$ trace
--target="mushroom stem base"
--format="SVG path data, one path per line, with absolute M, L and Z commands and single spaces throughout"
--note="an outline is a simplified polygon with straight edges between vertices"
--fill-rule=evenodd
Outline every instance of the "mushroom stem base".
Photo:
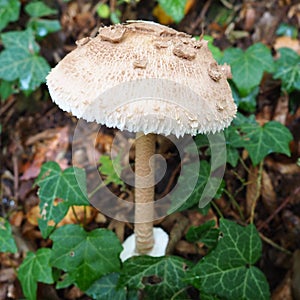
M 144 254 L 146 254 L 150 256 L 157 257 L 164 256 L 166 251 L 167 246 L 169 239 L 168 234 L 161 228 L 153 228 L 154 238 L 154 245 L 152 249 L 148 252 Z M 120 255 L 120 259 L 123 261 L 131 257 L 140 255 L 141 254 L 136 252 L 135 242 L 135 238 L 136 238 L 135 234 L 131 234 L 123 243 L 123 250 Z

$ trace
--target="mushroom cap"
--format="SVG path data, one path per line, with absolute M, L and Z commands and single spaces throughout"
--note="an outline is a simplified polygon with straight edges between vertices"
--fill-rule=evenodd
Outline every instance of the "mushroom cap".
M 236 113 L 236 106 L 233 100 L 231 90 L 227 81 L 228 68 L 217 64 L 207 46 L 207 41 L 198 41 L 187 34 L 156 23 L 144 21 L 134 21 L 100 28 L 97 36 L 93 38 L 85 38 L 76 42 L 78 47 L 68 54 L 51 71 L 47 77 L 47 84 L 53 101 L 62 109 L 71 113 L 77 117 L 103 124 L 109 127 L 115 127 L 133 132 L 155 133 L 165 135 L 174 134 L 178 137 L 187 134 L 207 133 L 220 131 L 229 125 Z

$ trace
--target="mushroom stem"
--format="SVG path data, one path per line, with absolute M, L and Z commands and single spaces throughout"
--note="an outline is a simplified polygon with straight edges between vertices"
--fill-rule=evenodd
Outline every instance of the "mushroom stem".
M 144 223 L 144 220 L 152 220 L 154 211 L 154 178 L 154 161 L 149 159 L 155 154 L 155 144 L 156 138 L 155 134 L 149 134 L 145 135 L 142 133 L 137 133 L 136 137 L 135 152 L 136 150 L 135 165 L 135 223 L 136 251 L 139 254 L 145 254 L 152 250 L 154 244 L 153 231 L 153 221 Z M 144 205 L 138 205 L 140 204 L 146 204 Z

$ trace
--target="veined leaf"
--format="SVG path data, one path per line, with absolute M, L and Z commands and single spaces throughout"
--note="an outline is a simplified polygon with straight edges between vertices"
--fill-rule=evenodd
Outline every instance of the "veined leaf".
M 9 222 L 5 219 L 1 217 L 0 218 L 0 252 L 8 252 L 15 253 L 17 252 L 17 248 L 13 237 L 11 227 Z
M 215 248 L 193 268 L 187 272 L 186 280 L 200 290 L 201 293 L 216 295 L 222 298 L 229 299 L 253 300 L 260 299 L 270 299 L 270 294 L 268 284 L 264 275 L 259 269 L 252 265 L 257 262 L 261 254 L 261 241 L 254 225 L 250 225 L 244 228 L 236 223 L 224 219 L 220 219 L 220 229 L 222 237 Z
M 57 10 L 51 8 L 41 1 L 37 1 L 35 2 L 31 2 L 26 5 L 25 8 L 26 13 L 30 15 L 32 17 L 40 17 L 47 16 L 55 14 L 59 13 L 58 12 Z
M 187 269 L 191 263 L 179 257 L 171 256 L 159 257 L 141 256 L 137 256 L 129 259 L 124 262 L 119 282 L 119 286 L 128 287 L 131 289 L 142 289 L 145 291 L 146 295 L 145 299 L 171 299 L 179 291 L 186 287 L 186 285 L 182 280 L 184 277 Z
M 26 299 L 31 300 L 36 300 L 37 296 L 37 282 L 42 282 L 47 284 L 51 284 L 54 282 L 52 274 L 52 269 L 49 263 L 51 253 L 51 249 L 45 248 L 40 248 L 36 253 L 28 252 L 26 257 L 22 263 L 18 271 L 18 277 L 21 283 L 23 292 L 26 297 Z
M 99 160 L 100 164 L 99 170 L 103 175 L 107 176 L 106 180 L 104 181 L 108 184 L 113 183 L 117 185 L 123 186 L 124 188 L 125 184 L 118 174 L 120 174 L 122 170 L 122 168 L 120 160 L 120 156 L 116 156 L 113 160 L 107 155 L 102 155 Z
M 300 56 L 296 52 L 291 49 L 287 48 L 281 48 L 278 50 L 280 54 L 280 58 L 275 62 L 275 66 L 274 79 L 282 79 L 282 89 L 289 93 L 295 90 L 300 90 Z
M 20 11 L 21 4 L 19 0 L 0 0 L 0 31 L 1 31 L 6 27 L 9 22 L 13 22 L 18 20 Z
M 186 237 L 187 241 L 192 242 L 197 242 L 199 241 L 203 243 L 209 248 L 213 248 L 216 246 L 219 235 L 219 229 L 215 228 L 215 224 L 216 225 L 214 220 L 211 220 L 199 226 L 191 226 L 188 231 L 186 235 Z
M 159 3 L 161 7 L 162 7 L 166 14 L 170 16 L 175 22 L 179 23 L 184 17 L 184 11 L 186 3 L 187 0 L 158 0 Z
M 263 126 L 256 124 L 256 126 L 251 124 L 245 124 L 241 126 L 242 139 L 243 139 L 245 149 L 246 148 L 253 163 L 253 165 L 256 165 L 264 159 L 264 157 L 271 153 L 280 153 L 284 154 L 288 156 L 290 155 L 289 143 L 293 138 L 291 133 L 285 126 L 278 122 L 274 121 L 270 121 Z
M 41 171 L 35 183 L 39 186 L 38 194 L 40 198 L 40 208 L 42 217 L 39 221 L 39 225 L 44 238 L 48 235 L 51 228 L 49 225 L 49 221 L 53 221 L 56 223 L 60 222 L 67 212 L 69 207 L 73 205 L 89 205 L 86 188 L 86 176 L 84 170 L 75 167 L 71 167 L 63 171 L 56 162 L 48 162 L 42 165 Z M 62 200 L 55 206 L 54 200 L 58 198 Z
M 264 45 L 260 43 L 257 43 L 248 48 L 245 52 L 241 49 L 237 48 L 229 48 L 224 51 L 224 55 L 222 59 L 222 63 L 226 62 L 230 64 L 233 77 L 232 79 L 238 89 L 241 96 L 244 97 L 248 95 L 254 88 L 260 84 L 264 71 L 272 73 L 274 69 L 274 65 L 273 60 L 270 49 L 269 49 Z
M 5 50 L 0 53 L 0 78 L 9 81 L 19 80 L 20 89 L 27 91 L 35 90 L 41 83 L 45 82 L 45 78 L 50 70 L 50 68 L 46 60 L 42 57 L 38 55 L 39 47 L 35 41 L 33 33 L 31 29 L 28 29 L 24 31 L 12 31 L 1 35 L 2 40 Z
M 112 273 L 102 277 L 98 280 L 94 282 L 86 292 L 86 294 L 92 297 L 93 299 L 98 300 L 127 300 L 127 291 L 125 287 L 124 287 L 117 289 L 117 285 L 119 278 L 120 275 L 117 273 Z
M 96 280 L 102 276 L 114 272 L 118 272 L 120 269 L 120 260 L 119 256 L 122 249 L 120 242 L 114 233 L 105 229 L 96 229 L 90 232 L 86 232 L 80 225 L 66 225 L 55 230 L 55 231 L 50 237 L 53 241 L 53 251 L 51 257 L 51 265 L 64 271 L 72 278 L 74 283 L 83 291 L 87 290 L 93 283 Z

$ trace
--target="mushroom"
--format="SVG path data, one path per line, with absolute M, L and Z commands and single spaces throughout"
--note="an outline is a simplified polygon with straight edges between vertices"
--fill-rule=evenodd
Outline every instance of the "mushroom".
M 230 88 L 227 82 L 228 68 L 219 66 L 213 58 L 206 41 L 198 41 L 187 34 L 156 23 L 144 21 L 132 21 L 127 23 L 100 28 L 97 36 L 93 38 L 85 38 L 77 42 L 77 48 L 60 61 L 47 77 L 47 83 L 51 97 L 60 108 L 88 121 L 95 121 L 100 124 L 136 133 L 135 190 L 135 234 L 124 243 L 125 250 L 122 260 L 134 254 L 164 255 L 168 236 L 160 229 L 153 229 L 154 177 L 149 159 L 155 154 L 156 134 L 182 136 L 186 134 L 193 135 L 200 133 L 215 133 L 229 126 L 236 112 Z M 192 91 L 192 98 L 187 94 L 186 90 Z M 161 101 L 162 97 L 172 101 Z M 167 82 L 173 82 L 168 87 Z

